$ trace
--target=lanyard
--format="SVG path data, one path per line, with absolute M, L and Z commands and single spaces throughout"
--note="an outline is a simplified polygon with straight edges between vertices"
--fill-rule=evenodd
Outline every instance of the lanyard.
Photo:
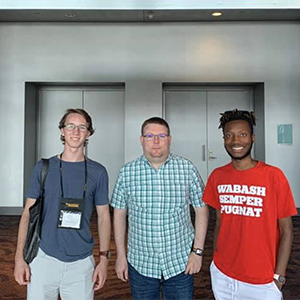
M 60 179 L 61 191 L 61 195 L 63 199 L 64 197 L 63 198 L 64 194 L 63 187 L 62 168 L 62 152 L 60 155 L 60 164 L 59 168 L 60 172 Z M 85 179 L 83 195 L 83 199 L 85 199 L 86 192 L 87 176 L 87 165 L 86 156 L 84 156 L 85 174 Z

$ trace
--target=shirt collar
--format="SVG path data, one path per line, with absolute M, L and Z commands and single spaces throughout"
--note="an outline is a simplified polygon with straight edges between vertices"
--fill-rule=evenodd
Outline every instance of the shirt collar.
M 152 165 L 148 159 L 146 158 L 144 154 L 141 156 L 141 160 L 145 163 L 152 167 Z M 167 158 L 165 162 L 161 165 L 161 167 L 165 165 L 171 160 L 172 156 L 172 154 L 170 153 Z

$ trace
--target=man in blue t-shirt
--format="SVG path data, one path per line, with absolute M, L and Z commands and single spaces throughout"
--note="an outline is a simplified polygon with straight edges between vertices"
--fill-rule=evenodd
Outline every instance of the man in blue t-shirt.
M 59 155 L 54 156 L 49 159 L 49 168 L 46 179 L 44 189 L 41 238 L 38 254 L 29 265 L 24 261 L 23 254 L 29 220 L 29 209 L 40 195 L 40 181 L 43 162 L 39 161 L 33 169 L 29 187 L 26 196 L 26 204 L 20 221 L 17 248 L 15 259 L 15 280 L 21 285 L 27 285 L 27 299 L 37 300 L 48 299 L 57 299 L 59 294 L 62 299 L 71 299 L 88 300 L 93 299 L 94 291 L 102 288 L 106 279 L 109 254 L 110 234 L 111 227 L 108 203 L 108 178 L 106 170 L 102 165 L 85 157 L 83 151 L 88 139 L 94 132 L 91 118 L 83 109 L 68 109 L 58 125 L 61 132 L 61 139 L 64 145 L 63 152 Z M 90 219 L 95 205 L 98 217 L 98 232 L 100 241 L 99 258 L 100 262 L 96 267 L 93 255 L 93 238 L 90 231 Z

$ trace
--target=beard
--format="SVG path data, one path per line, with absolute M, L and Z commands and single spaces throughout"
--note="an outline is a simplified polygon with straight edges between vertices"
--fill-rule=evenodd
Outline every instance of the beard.
M 253 146 L 253 142 L 251 142 L 250 148 L 248 150 L 243 156 L 237 157 L 236 157 L 229 152 L 226 147 L 225 145 L 225 149 L 229 156 L 233 159 L 237 160 L 241 160 L 247 157 L 251 154 L 252 146 Z

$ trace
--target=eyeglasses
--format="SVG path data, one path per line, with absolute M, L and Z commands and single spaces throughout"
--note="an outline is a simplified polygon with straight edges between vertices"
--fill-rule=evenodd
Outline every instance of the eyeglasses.
M 160 134 L 156 135 L 152 134 L 147 134 L 142 136 L 148 141 L 153 141 L 155 138 L 156 137 L 160 140 L 164 140 L 170 135 L 166 134 Z
M 75 130 L 77 127 L 79 131 L 84 133 L 87 132 L 88 129 L 87 128 L 85 125 L 80 125 L 76 126 L 75 124 L 71 123 L 67 124 L 66 125 L 65 123 L 64 128 L 66 128 L 66 130 L 71 131 Z

